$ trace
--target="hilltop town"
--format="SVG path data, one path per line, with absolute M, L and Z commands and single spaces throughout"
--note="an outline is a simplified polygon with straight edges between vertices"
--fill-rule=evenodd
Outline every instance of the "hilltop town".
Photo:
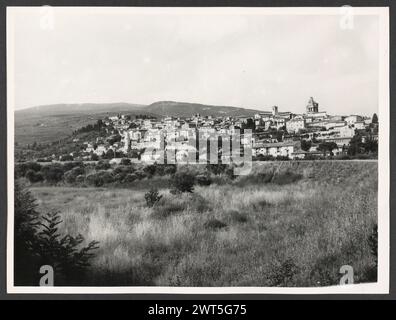
M 160 160 L 161 155 L 158 151 L 162 149 L 174 153 L 176 162 L 184 163 L 189 161 L 191 153 L 195 153 L 200 160 L 206 160 L 211 145 L 204 146 L 190 142 L 219 136 L 221 141 L 216 147 L 220 161 L 228 161 L 230 156 L 226 151 L 225 144 L 226 138 L 241 133 L 241 145 L 251 144 L 253 160 L 270 160 L 315 159 L 331 157 L 354 156 L 361 154 L 376 154 L 378 146 L 378 119 L 376 113 L 371 117 L 356 115 L 332 115 L 319 108 L 319 104 L 312 96 L 305 107 L 305 112 L 300 114 L 282 111 L 277 106 L 273 106 L 271 111 L 264 111 L 251 116 L 203 116 L 196 114 L 189 117 L 174 117 L 170 116 L 156 117 L 142 114 L 133 116 L 126 114 L 118 114 L 100 119 L 94 124 L 90 124 L 75 131 L 71 137 L 45 146 L 38 143 L 27 148 L 35 151 L 28 156 L 30 161 L 32 156 L 41 161 L 68 161 L 75 160 L 88 161 L 106 159 L 116 162 L 126 157 L 136 162 L 155 162 Z M 245 141 L 244 132 L 248 129 L 252 132 L 251 141 Z

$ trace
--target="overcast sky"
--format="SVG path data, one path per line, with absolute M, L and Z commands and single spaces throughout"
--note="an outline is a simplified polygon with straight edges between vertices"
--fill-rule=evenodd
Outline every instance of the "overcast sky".
M 354 29 L 341 29 L 339 15 L 308 15 L 212 14 L 137 14 L 124 7 L 122 15 L 111 11 L 107 13 L 79 9 L 73 10 L 54 9 L 53 29 L 44 27 L 51 24 L 51 18 L 46 11 L 35 9 L 15 11 L 15 104 L 17 109 L 39 105 L 63 103 L 85 103 L 124 102 L 146 104 L 161 100 L 168 100 L 243 107 L 269 110 L 272 105 L 278 105 L 281 111 L 304 112 L 307 101 L 311 95 L 320 103 L 319 108 L 333 114 L 350 114 L 354 113 L 370 115 L 378 109 L 378 18 L 374 16 L 354 16 Z

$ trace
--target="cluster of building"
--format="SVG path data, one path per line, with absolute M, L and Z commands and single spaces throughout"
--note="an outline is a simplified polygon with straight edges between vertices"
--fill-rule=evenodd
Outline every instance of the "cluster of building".
M 216 149 L 223 158 L 230 156 L 230 148 L 226 147 L 224 141 L 230 142 L 230 137 L 240 135 L 241 144 L 251 146 L 253 157 L 265 156 L 280 157 L 286 157 L 290 159 L 303 158 L 309 155 L 323 154 L 317 149 L 321 142 L 334 142 L 337 147 L 333 150 L 333 154 L 344 153 L 357 130 L 365 131 L 373 122 L 371 118 L 358 115 L 330 115 L 325 111 L 319 111 L 319 104 L 311 96 L 306 107 L 305 113 L 299 114 L 288 112 L 280 112 L 277 106 L 273 106 L 271 111 L 258 113 L 253 116 L 221 117 L 202 116 L 197 114 L 187 118 L 173 117 L 165 117 L 160 119 L 147 117 L 133 119 L 125 114 L 106 118 L 104 124 L 116 130 L 122 138 L 110 145 L 103 143 L 95 145 L 87 142 L 86 153 L 96 153 L 99 157 L 111 150 L 114 154 L 121 153 L 127 157 L 131 152 L 140 153 L 140 161 L 147 162 L 156 161 L 164 154 L 158 151 L 174 152 L 176 161 L 183 162 L 191 158 L 191 154 L 197 154 L 200 159 L 207 157 L 210 145 L 199 143 L 207 138 L 212 142 L 214 136 L 216 140 L 221 137 L 220 145 L 216 142 Z M 302 140 L 311 141 L 311 146 L 309 150 L 302 150 L 301 144 Z M 247 141 L 243 133 L 239 135 L 241 130 L 252 129 L 252 134 Z M 378 134 L 371 132 L 371 136 L 378 140 Z

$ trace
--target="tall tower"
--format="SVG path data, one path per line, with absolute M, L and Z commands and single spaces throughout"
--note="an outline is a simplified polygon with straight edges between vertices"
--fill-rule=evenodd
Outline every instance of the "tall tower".
M 278 106 L 273 106 L 272 109 L 272 115 L 275 116 L 278 114 Z
M 319 104 L 312 98 L 314 97 L 310 97 L 310 98 L 306 107 L 307 114 L 308 113 L 316 113 L 318 112 L 318 108 Z

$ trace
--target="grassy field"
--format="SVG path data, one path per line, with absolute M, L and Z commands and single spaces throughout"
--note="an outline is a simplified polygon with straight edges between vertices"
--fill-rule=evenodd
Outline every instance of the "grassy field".
M 172 195 L 166 187 L 159 190 L 163 197 L 153 208 L 147 207 L 144 196 L 146 190 L 139 188 L 121 189 L 57 187 L 32 187 L 31 191 L 38 200 L 39 208 L 42 212 L 54 210 L 60 211 L 64 221 L 60 226 L 62 232 L 74 235 L 81 234 L 89 241 L 96 240 L 100 242 L 86 285 L 101 285 L 206 286 L 322 286 L 339 284 L 339 268 L 346 263 L 354 268 L 355 282 L 375 281 L 375 258 L 371 252 L 368 240 L 377 221 L 377 162 L 332 162 L 287 162 L 256 165 L 252 175 L 239 177 L 230 183 L 216 183 L 206 187 L 196 186 L 192 194 Z M 293 182 L 266 183 L 259 177 L 267 170 L 291 170 L 302 175 L 300 180 Z

